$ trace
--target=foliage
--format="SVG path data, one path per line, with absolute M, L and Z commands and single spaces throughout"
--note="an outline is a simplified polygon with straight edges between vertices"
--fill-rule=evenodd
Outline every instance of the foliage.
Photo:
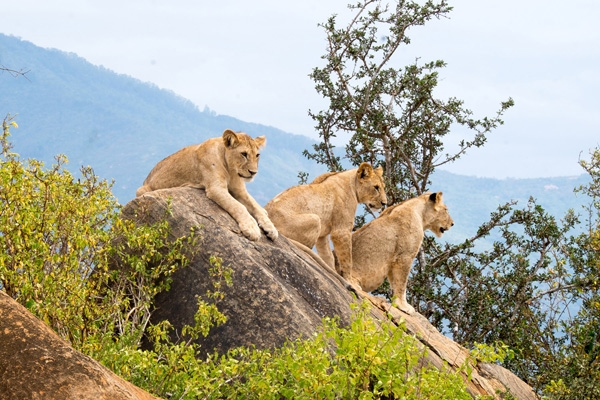
M 222 388 L 217 397 L 240 398 L 401 398 L 411 399 L 422 398 L 470 398 L 460 375 L 434 368 L 419 366 L 419 359 L 424 350 L 420 350 L 417 339 L 406 334 L 403 328 L 386 322 L 379 326 L 369 317 L 368 305 L 364 304 L 358 308 L 349 329 L 341 328 L 334 319 L 324 319 L 323 330 L 309 340 L 298 340 L 272 352 L 266 351 L 232 351 L 228 356 L 227 360 L 248 359 L 252 361 L 245 372 L 228 375 L 229 386 Z
M 580 398 L 585 393 L 598 393 L 600 380 L 590 377 L 599 377 L 596 356 L 598 341 L 595 335 L 600 317 L 598 311 L 599 287 L 598 272 L 599 268 L 598 199 L 600 152 L 596 149 L 590 162 L 580 162 L 591 178 L 591 183 L 577 189 L 590 197 L 587 228 L 583 233 L 573 234 L 582 231 L 579 218 L 570 210 L 559 223 L 531 198 L 525 209 L 515 209 L 515 204 L 506 204 L 493 213 L 489 222 L 482 226 L 475 236 L 461 244 L 440 246 L 428 238 L 428 259 L 424 269 L 417 268 L 411 288 L 411 302 L 420 306 L 421 311 L 439 328 L 467 347 L 477 342 L 490 344 L 500 341 L 509 346 L 514 357 L 504 360 L 503 365 L 515 372 L 539 391 L 557 398 Z M 476 241 L 496 230 L 498 238 L 490 249 L 476 249 Z M 561 383 L 568 382 L 568 390 L 561 390 Z M 435 278 L 426 284 L 422 276 Z
M 358 308 L 349 328 L 340 327 L 335 319 L 324 318 L 322 330 L 313 337 L 289 342 L 281 348 L 272 350 L 260 350 L 249 348 L 235 348 L 224 355 L 212 354 L 202 361 L 194 356 L 195 345 L 177 345 L 162 343 L 156 350 L 163 349 L 166 344 L 170 350 L 156 359 L 156 353 L 137 350 L 127 364 L 137 366 L 136 371 L 127 370 L 135 384 L 151 389 L 154 384 L 153 394 L 183 399 L 208 398 L 310 399 L 315 398 L 403 398 L 407 399 L 436 398 L 470 399 L 461 375 L 445 370 L 419 365 L 419 359 L 425 352 L 419 348 L 417 339 L 405 333 L 404 328 L 388 323 L 378 326 L 369 315 L 367 304 Z M 168 341 L 167 336 L 162 332 L 162 340 Z M 136 380 L 133 374 L 143 375 L 143 380 L 139 375 Z
M 132 330 L 120 336 L 116 342 L 112 337 L 103 336 L 101 341 L 89 345 L 87 353 L 127 380 L 157 396 L 195 399 L 201 392 L 212 390 L 212 385 L 223 384 L 222 377 L 218 369 L 210 360 L 204 360 L 199 357 L 199 346 L 192 341 L 201 336 L 206 337 L 212 327 L 220 325 L 226 321 L 226 317 L 218 311 L 217 304 L 223 298 L 222 285 L 231 285 L 231 269 L 222 265 L 222 260 L 217 257 L 211 257 L 210 262 L 212 266 L 209 271 L 212 278 L 214 290 L 206 294 L 208 300 L 198 299 L 198 308 L 194 317 L 194 324 L 183 327 L 182 336 L 187 337 L 187 341 L 172 342 L 168 335 L 173 326 L 166 320 L 147 328 L 146 332 L 152 349 L 142 349 L 139 342 L 144 330 Z
M 503 343 L 512 355 L 500 361 L 541 392 L 544 388 L 576 398 L 578 393 L 594 393 L 596 384 L 583 380 L 590 375 L 595 376 L 597 339 L 593 333 L 597 327 L 598 271 L 597 225 L 591 221 L 598 217 L 600 188 L 600 156 L 596 153 L 590 162 L 581 163 L 592 178 L 592 183 L 579 189 L 593 200 L 588 210 L 588 232 L 577 236 L 581 223 L 574 211 L 570 211 L 559 221 L 532 198 L 523 206 L 511 201 L 499 206 L 481 227 L 462 243 L 441 245 L 427 235 L 415 262 L 408 290 L 408 301 L 441 331 L 467 347 Z M 329 109 L 311 113 L 322 141 L 303 154 L 334 171 L 342 169 L 344 159 L 355 166 L 364 161 L 384 166 L 389 204 L 395 204 L 429 190 L 433 171 L 438 167 L 456 160 L 470 150 L 484 145 L 488 134 L 503 123 L 502 114 L 513 105 L 512 99 L 502 102 L 495 116 L 475 120 L 459 99 L 438 100 L 434 95 L 438 80 L 438 70 L 446 65 L 442 60 L 423 63 L 418 60 L 402 68 L 397 67 L 400 47 L 410 44 L 409 31 L 435 18 L 445 17 L 451 9 L 445 0 L 420 2 L 397 0 L 390 6 L 374 0 L 364 0 L 348 7 L 352 14 L 346 27 L 338 28 L 338 16 L 332 16 L 323 26 L 327 36 L 326 66 L 313 69 L 316 91 L 329 100 Z M 452 129 L 465 138 L 455 149 L 445 150 L 445 140 Z M 337 134 L 347 141 L 342 155 L 334 146 Z M 390 296 L 389 286 L 384 285 L 377 292 Z M 357 217 L 357 226 L 365 222 L 364 215 Z M 490 247 L 481 244 L 491 238 Z
M 17 126 L 8 118 L 3 122 L 2 151 L 2 160 L 0 172 L 0 248 L 0 281 L 3 289 L 13 298 L 23 304 L 60 334 L 76 345 L 82 343 L 92 330 L 99 329 L 98 323 L 105 312 L 103 304 L 87 308 L 89 299 L 96 299 L 101 303 L 100 289 L 106 284 L 108 276 L 105 265 L 99 262 L 105 255 L 105 249 L 110 237 L 107 229 L 112 223 L 116 214 L 111 211 L 111 196 L 107 182 L 99 182 L 89 167 L 82 170 L 82 179 L 77 181 L 61 167 L 67 160 L 62 156 L 57 157 L 57 163 L 49 170 L 45 170 L 41 162 L 34 160 L 23 163 L 16 154 L 10 152 L 10 144 L 7 139 L 10 125 Z M 87 279 L 95 270 L 94 279 Z
M 576 189 L 590 197 L 590 203 L 586 208 L 587 214 L 586 231 L 572 239 L 568 249 L 571 272 L 569 283 L 574 301 L 578 305 L 576 315 L 559 321 L 565 334 L 564 344 L 560 349 L 560 358 L 546 378 L 546 392 L 551 399 L 600 398 L 600 339 L 597 334 L 600 330 L 600 183 L 600 148 L 592 151 L 590 161 L 581 160 L 580 165 L 590 174 L 591 182 Z
M 472 357 L 479 361 L 490 363 L 502 362 L 506 359 L 512 359 L 514 356 L 514 351 L 510 349 L 507 345 L 500 341 L 492 345 L 488 345 L 480 343 L 475 343 L 470 353 Z
M 39 161 L 31 159 L 24 162 L 13 152 L 9 141 L 10 127 L 17 126 L 10 116 L 4 119 L 1 138 L 2 152 L 0 162 L 0 288 L 49 325 L 76 348 L 85 350 L 88 345 L 102 337 L 135 333 L 139 339 L 149 320 L 152 300 L 157 293 L 168 288 L 168 277 L 177 268 L 188 263 L 183 249 L 193 240 L 193 232 L 186 238 L 170 238 L 166 222 L 151 226 L 136 226 L 132 221 L 124 220 L 119 216 L 119 207 L 111 193 L 109 183 L 98 178 L 89 167 L 82 168 L 81 177 L 75 178 L 63 166 L 67 161 L 65 156 L 57 156 L 55 165 L 48 169 Z

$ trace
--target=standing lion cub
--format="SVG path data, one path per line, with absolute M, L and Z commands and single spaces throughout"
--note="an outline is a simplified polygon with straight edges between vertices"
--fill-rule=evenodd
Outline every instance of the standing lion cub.
M 412 264 L 421 246 L 425 230 L 430 230 L 439 237 L 454 224 L 446 206 L 442 201 L 442 192 L 424 194 L 388 208 L 377 218 L 373 220 L 355 232 L 352 237 L 353 267 L 353 277 L 360 285 L 364 291 L 369 292 L 380 286 L 387 276 L 395 298 L 394 305 L 411 315 L 416 310 L 406 301 L 406 287 Z
M 251 182 L 258 171 L 259 149 L 267 143 L 264 136 L 253 138 L 242 132 L 236 133 L 229 129 L 224 131 L 222 137 L 212 138 L 200 144 L 186 147 L 160 161 L 151 171 L 141 187 L 136 192 L 136 197 L 153 190 L 176 187 L 192 187 L 206 190 L 206 196 L 224 209 L 237 221 L 242 232 L 248 239 L 255 241 L 261 237 L 261 228 L 265 231 L 268 237 L 275 241 L 279 234 L 265 211 L 246 191 L 245 182 Z
M 318 255 L 334 270 L 334 259 L 328 238 L 331 238 L 341 267 L 339 274 L 347 280 L 351 278 L 352 263 L 352 231 L 356 210 L 358 203 L 364 203 L 373 210 L 378 211 L 386 204 L 385 185 L 382 178 L 383 171 L 381 167 L 374 169 L 369 163 L 362 163 L 358 168 L 340 172 L 323 174 L 307 185 L 294 186 L 282 192 L 269 202 L 265 207 L 275 225 L 282 235 L 294 240 L 311 249 L 316 245 Z

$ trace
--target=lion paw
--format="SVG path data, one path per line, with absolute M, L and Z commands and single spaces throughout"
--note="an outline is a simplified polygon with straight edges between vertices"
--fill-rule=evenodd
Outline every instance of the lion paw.
M 354 277 L 351 275 L 352 276 L 344 277 L 349 284 L 362 291 L 362 288 L 359 281 Z
M 394 306 L 404 312 L 410 315 L 414 314 L 415 313 L 415 309 L 409 304 L 406 301 L 402 302 L 395 300 L 394 302 Z
M 263 222 L 258 225 L 264 230 L 266 234 L 270 239 L 274 241 L 278 238 L 278 231 L 269 219 L 268 219 L 261 221 Z
M 253 219 L 251 222 L 243 223 L 239 223 L 239 226 L 241 230 L 245 237 L 252 241 L 258 241 L 260 238 L 262 234 L 261 230 L 258 225 Z

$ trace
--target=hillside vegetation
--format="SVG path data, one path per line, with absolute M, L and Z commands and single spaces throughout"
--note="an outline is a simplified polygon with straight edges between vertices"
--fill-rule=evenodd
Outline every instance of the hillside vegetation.
M 20 129 L 15 132 L 15 151 L 25 158 L 30 157 L 51 163 L 55 155 L 64 154 L 69 158 L 71 167 L 92 166 L 97 174 L 108 180 L 115 179 L 114 194 L 123 204 L 135 196 L 135 192 L 155 164 L 163 158 L 185 146 L 202 142 L 211 137 L 220 136 L 225 129 L 244 131 L 252 136 L 267 135 L 267 145 L 262 152 L 260 173 L 249 187 L 256 199 L 264 204 L 276 194 L 298 181 L 297 175 L 302 169 L 314 177 L 326 169 L 304 160 L 301 150 L 308 147 L 314 142 L 306 137 L 285 133 L 275 128 L 242 121 L 228 116 L 218 115 L 207 108 L 201 111 L 196 105 L 174 93 L 89 63 L 77 55 L 52 49 L 44 49 L 17 38 L 0 34 L 0 53 L 2 65 L 21 65 L 29 71 L 25 77 L 14 78 L 7 74 L 1 76 L 0 104 L 3 112 L 17 117 Z

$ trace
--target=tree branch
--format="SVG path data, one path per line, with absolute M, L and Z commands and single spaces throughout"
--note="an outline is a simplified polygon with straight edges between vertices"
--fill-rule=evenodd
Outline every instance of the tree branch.
M 30 70 L 20 69 L 22 70 L 15 70 L 7 67 L 1 64 L 0 65 L 0 71 L 9 73 L 12 77 L 19 78 L 17 77 L 22 76 L 29 80 L 26 75 L 26 74 L 30 72 Z

